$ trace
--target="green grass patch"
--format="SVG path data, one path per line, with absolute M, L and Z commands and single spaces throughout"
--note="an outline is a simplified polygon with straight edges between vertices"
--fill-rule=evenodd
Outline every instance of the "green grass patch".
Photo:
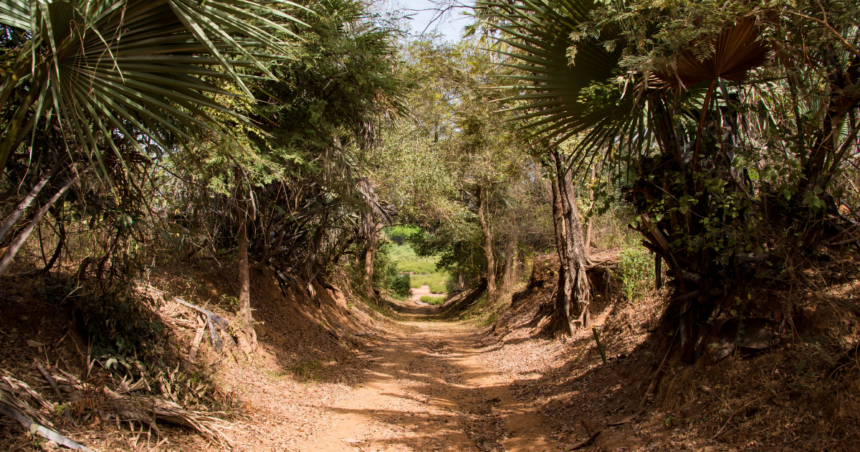
M 439 258 L 435 256 L 429 257 L 422 257 L 417 255 L 409 244 L 404 243 L 403 245 L 392 245 L 389 250 L 390 259 L 397 264 L 397 270 L 402 273 L 411 273 L 409 284 L 411 288 L 419 288 L 425 285 L 430 286 L 431 293 L 440 294 L 446 293 L 446 282 L 449 277 L 448 273 L 443 271 L 437 271 L 436 264 Z
M 653 256 L 646 250 L 640 247 L 635 247 L 622 250 L 619 256 L 618 273 L 623 282 L 623 290 L 627 298 L 634 303 L 645 297 L 653 290 L 655 274 L 655 265 Z
M 416 274 L 427 274 L 436 272 L 436 264 L 439 257 L 423 257 L 417 256 L 411 246 L 407 244 L 401 245 L 393 245 L 389 250 L 389 255 L 391 260 L 397 263 L 397 269 L 401 272 L 410 272 Z
M 484 326 L 488 326 L 491 325 L 497 321 L 499 317 L 499 313 L 494 311 L 491 315 L 486 318 L 483 322 Z
M 428 304 L 435 305 L 440 305 L 444 303 L 446 297 L 442 296 L 438 297 L 436 296 L 432 296 L 426 295 L 420 297 L 420 301 Z
M 411 276 L 410 283 L 410 288 L 419 288 L 425 285 L 430 286 L 430 291 L 435 294 L 439 294 L 446 293 L 446 282 L 449 275 L 443 271 L 426 275 L 415 275 Z
M 319 360 L 306 358 L 301 360 L 292 367 L 292 370 L 294 374 L 299 380 L 307 382 L 312 381 L 318 381 L 322 378 L 323 366 Z

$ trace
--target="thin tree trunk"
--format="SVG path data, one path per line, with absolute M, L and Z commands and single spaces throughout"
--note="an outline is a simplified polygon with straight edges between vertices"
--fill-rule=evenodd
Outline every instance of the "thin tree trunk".
M 66 239 L 66 233 L 64 225 L 62 218 L 57 218 L 58 230 L 58 238 L 59 236 L 58 244 L 51 258 L 44 269 L 42 269 L 42 272 L 47 273 L 55 265 L 62 253 L 62 250 L 65 245 Z
M 588 220 L 585 234 L 584 245 L 585 256 L 587 260 L 590 260 L 590 249 L 592 245 L 593 216 L 593 211 Z M 594 189 L 593 186 L 589 192 L 590 209 L 594 209 Z M 596 177 L 596 166 L 592 164 L 590 178 L 590 182 L 593 184 Z
M 239 278 L 239 310 L 237 318 L 240 330 L 237 333 L 237 338 L 240 349 L 247 355 L 251 354 L 256 348 L 257 344 L 257 339 L 253 324 L 253 318 L 250 303 L 250 283 L 247 230 L 247 213 L 237 208 L 238 226 L 238 256 Z
M 487 280 L 488 284 L 487 289 L 488 297 L 488 301 L 493 302 L 496 298 L 497 293 L 496 282 L 496 266 L 493 251 L 493 238 L 492 231 L 486 218 L 487 200 L 488 193 L 482 187 L 478 187 L 478 216 L 480 225 L 484 238 L 484 249 L 487 262 Z
M 47 183 L 62 169 L 65 164 L 65 159 L 61 158 L 58 162 L 54 164 L 51 168 L 19 203 L 5 220 L 0 228 L 0 243 L 2 243 L 6 235 L 20 218 L 26 210 L 32 203 Z
M 39 222 L 49 210 L 53 204 L 57 202 L 73 183 L 77 181 L 79 176 L 75 175 L 64 184 L 46 203 L 37 213 L 28 225 L 17 237 L 10 245 L 0 260 L 0 277 L 4 274 L 19 250 Z
M 505 256 L 505 271 L 503 281 L 503 290 L 507 291 L 513 286 L 515 278 L 517 249 L 515 240 L 509 240 L 506 245 Z
M 377 223 L 371 228 L 365 255 L 365 276 L 366 296 L 373 300 L 376 296 L 373 286 L 374 268 L 375 256 L 377 249 L 378 239 L 381 228 L 381 223 Z

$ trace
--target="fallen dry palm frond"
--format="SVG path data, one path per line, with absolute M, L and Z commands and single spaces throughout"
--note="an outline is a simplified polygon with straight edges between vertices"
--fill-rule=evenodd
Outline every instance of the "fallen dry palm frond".
M 81 382 L 72 374 L 56 369 L 57 373 L 52 374 L 46 370 L 57 386 L 62 398 L 69 401 L 71 409 L 79 416 L 85 417 L 98 416 L 103 421 L 115 421 L 119 424 L 128 422 L 132 428 L 135 423 L 145 426 L 161 440 L 165 437 L 156 423 L 159 421 L 192 429 L 226 449 L 233 443 L 223 432 L 230 428 L 227 422 L 208 413 L 186 409 L 176 403 L 157 396 L 135 394 L 131 393 L 149 387 L 149 383 L 142 378 L 136 382 L 123 381 L 116 391 L 106 387 L 98 388 L 89 383 Z M 32 406 L 40 406 L 50 412 L 55 411 L 55 406 L 23 382 L 15 378 L 7 371 L 0 369 L 0 414 L 16 419 L 29 431 L 71 449 L 88 451 L 89 449 L 52 430 L 53 426 L 46 416 Z
M 0 414 L 8 416 L 18 421 L 26 429 L 31 432 L 72 450 L 78 450 L 89 452 L 89 449 L 51 429 L 53 425 L 27 402 L 32 399 L 48 409 L 53 409 L 53 404 L 47 401 L 25 383 L 16 379 L 7 371 L 0 369 L 0 408 Z
M 176 325 L 195 330 L 200 330 L 195 320 L 187 320 L 178 317 L 185 313 L 185 308 L 189 308 L 194 314 L 194 319 L 198 315 L 202 315 L 205 323 L 209 327 L 211 340 L 214 348 L 219 351 L 222 349 L 222 340 L 218 330 L 223 331 L 223 335 L 230 346 L 235 346 L 229 321 L 209 310 L 197 306 L 178 297 L 173 297 L 169 299 L 166 293 L 149 285 L 137 287 L 139 291 L 161 302 L 162 306 L 157 313 L 166 324 Z M 196 338 L 195 343 L 199 344 Z
M 223 431 L 229 428 L 225 421 L 198 411 L 186 410 L 176 403 L 153 396 L 129 395 L 121 395 L 107 388 L 102 388 L 106 399 L 98 409 L 99 414 L 103 420 L 115 420 L 119 422 L 136 422 L 146 425 L 152 429 L 160 439 L 164 436 L 155 423 L 159 420 L 171 424 L 193 429 L 208 438 L 215 441 L 223 447 L 232 443 Z
M 132 394 L 132 392 L 149 385 L 142 377 L 137 383 L 121 385 L 117 392 L 105 387 L 100 390 L 102 403 L 97 407 L 97 412 L 103 420 L 115 420 L 119 422 L 137 422 L 150 428 L 160 439 L 164 436 L 158 428 L 155 421 L 160 421 L 192 429 L 206 437 L 216 442 L 223 447 L 230 445 L 231 441 L 223 432 L 230 427 L 225 421 L 211 415 L 216 413 L 207 413 L 186 409 L 176 403 L 157 396 Z M 78 382 L 72 386 L 83 389 L 83 385 Z
M 134 392 L 150 387 L 149 381 L 142 377 L 136 382 L 124 379 L 115 392 L 106 386 L 98 390 L 88 383 L 81 382 L 74 376 L 66 372 L 62 372 L 62 376 L 56 375 L 52 377 L 69 389 L 70 394 L 67 399 L 79 401 L 78 406 L 87 406 L 105 421 L 112 420 L 119 422 L 139 423 L 146 426 L 160 438 L 164 436 L 155 422 L 160 421 L 192 429 L 216 442 L 224 448 L 232 443 L 223 431 L 230 428 L 227 422 L 211 415 L 219 413 L 208 413 L 186 409 L 176 403 L 157 396 L 136 394 Z

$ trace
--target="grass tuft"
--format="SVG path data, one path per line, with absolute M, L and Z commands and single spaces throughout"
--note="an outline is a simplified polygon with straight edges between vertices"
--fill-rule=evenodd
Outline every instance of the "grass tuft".
M 442 296 L 436 297 L 438 296 L 434 296 L 426 295 L 420 297 L 420 301 L 428 304 L 435 305 L 439 305 L 444 304 L 446 297 Z

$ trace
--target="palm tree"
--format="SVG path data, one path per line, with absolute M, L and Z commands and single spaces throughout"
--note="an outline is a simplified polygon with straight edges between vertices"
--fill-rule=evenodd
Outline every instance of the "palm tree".
M 639 228 L 645 239 L 644 244 L 667 262 L 676 281 L 678 298 L 688 300 L 703 291 L 705 301 L 712 287 L 727 283 L 712 276 L 714 250 L 704 246 L 692 246 L 694 240 L 704 241 L 709 229 L 705 219 L 716 209 L 709 200 L 714 195 L 702 186 L 700 170 L 700 149 L 706 122 L 719 80 L 741 81 L 751 69 L 761 65 L 769 48 L 762 43 L 753 18 L 725 24 L 717 36 L 700 44 L 714 50 L 708 54 L 694 48 L 666 58 L 666 64 L 650 73 L 633 71 L 620 65 L 625 36 L 611 25 L 601 28 L 599 36 L 583 33 L 584 26 L 595 20 L 591 13 L 600 4 L 587 0 L 523 0 L 515 3 L 496 1 L 482 3 L 485 18 L 493 21 L 501 32 L 500 42 L 513 50 L 505 53 L 517 73 L 510 77 L 518 94 L 507 99 L 530 129 L 553 149 L 561 142 L 577 137 L 565 162 L 556 165 L 560 181 L 571 171 L 590 166 L 597 159 L 603 159 L 616 174 L 638 173 L 635 183 L 627 187 L 628 197 L 641 217 Z M 731 180 L 731 161 L 717 161 L 714 143 L 722 139 L 709 139 L 709 176 Z M 705 303 L 696 315 L 711 315 L 712 304 Z M 614 78 L 625 72 L 627 85 L 621 88 Z M 607 42 L 617 43 L 611 51 L 607 47 Z M 693 333 L 685 329 L 685 340 Z
M 769 265 L 793 275 L 830 230 L 845 232 L 856 226 L 839 213 L 831 184 L 848 155 L 856 154 L 859 125 L 854 112 L 859 105 L 860 54 L 850 40 L 856 35 L 856 5 L 807 2 L 775 7 L 765 2 L 684 2 L 658 6 L 647 1 L 599 2 L 592 0 L 493 0 L 480 3 L 483 17 L 501 32 L 500 41 L 513 51 L 506 52 L 518 74 L 512 77 L 517 94 L 508 99 L 535 134 L 551 146 L 577 136 L 566 166 L 580 169 L 600 157 L 620 176 L 627 200 L 633 204 L 644 245 L 668 263 L 676 293 L 666 312 L 666 331 L 677 330 L 686 360 L 701 355 L 707 326 L 719 315 L 722 302 L 738 295 L 738 288 L 758 277 L 756 263 L 769 258 Z M 792 31 L 800 20 L 806 28 L 801 37 Z M 780 169 L 784 174 L 767 178 L 761 175 Z
M 227 133 L 225 121 L 248 122 L 245 118 L 227 103 L 254 99 L 243 80 L 256 74 L 273 77 L 265 65 L 288 54 L 288 43 L 274 36 L 297 37 L 285 24 L 302 24 L 285 12 L 285 7 L 300 7 L 287 1 L 235 0 L 101 0 L 83 1 L 1 0 L 0 23 L 6 36 L 16 36 L 21 43 L 3 55 L 9 67 L 0 86 L 0 121 L 5 131 L 0 140 L 0 174 L 4 174 L 11 159 L 30 159 L 44 133 L 39 129 L 56 128 L 66 151 L 34 160 L 46 163 L 38 181 L 0 227 L 0 242 L 48 182 L 67 171 L 69 180 L 79 177 L 77 171 L 70 171 L 74 162 L 90 163 L 100 177 L 110 183 L 110 175 L 102 152 L 112 152 L 123 166 L 144 160 L 130 156 L 123 143 L 130 143 L 146 156 L 146 149 L 166 152 L 198 137 L 204 131 Z M 7 251 L 0 266 L 1 274 L 17 250 L 14 246 Z

